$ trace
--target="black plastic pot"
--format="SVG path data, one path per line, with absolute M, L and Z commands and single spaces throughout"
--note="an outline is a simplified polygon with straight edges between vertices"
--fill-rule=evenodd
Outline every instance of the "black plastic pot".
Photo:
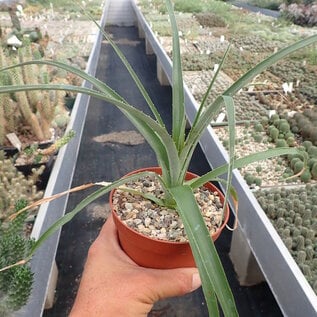
M 37 169 L 44 165 L 45 165 L 45 168 L 43 172 L 39 177 L 39 179 L 36 184 L 37 188 L 40 190 L 44 190 L 47 184 L 50 174 L 52 170 L 55 159 L 56 154 L 54 154 L 50 156 L 46 162 L 40 163 L 32 163 L 20 165 L 14 164 L 18 171 L 22 172 L 25 176 L 27 176 L 31 175 L 33 168 Z M 18 149 L 14 147 L 0 147 L 0 150 L 4 150 L 6 157 L 11 158 L 12 158 L 15 163 L 16 161 L 17 156 L 18 158 L 19 153 Z M 51 142 L 44 142 L 46 143 L 42 143 L 38 144 L 38 148 L 40 149 L 44 149 L 49 147 L 53 143 Z
M 45 168 L 43 172 L 39 177 L 38 182 L 37 180 L 36 185 L 39 190 L 43 190 L 45 189 L 50 175 L 55 161 L 55 155 L 51 155 L 48 160 L 48 161 L 44 163 L 34 164 L 20 165 L 16 165 L 15 167 L 26 176 L 27 176 L 31 175 L 33 168 L 37 169 L 44 165 L 45 165 Z

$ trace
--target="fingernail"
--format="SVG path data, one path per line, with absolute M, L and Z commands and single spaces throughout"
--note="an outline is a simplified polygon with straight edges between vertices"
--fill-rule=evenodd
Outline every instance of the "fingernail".
M 192 276 L 192 291 L 193 291 L 200 287 L 201 285 L 201 280 L 199 274 L 200 273 L 194 273 Z

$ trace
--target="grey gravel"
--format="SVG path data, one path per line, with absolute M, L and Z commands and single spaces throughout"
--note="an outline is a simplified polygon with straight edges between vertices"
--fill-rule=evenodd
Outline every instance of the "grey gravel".
M 119 217 L 126 225 L 139 232 L 150 237 L 162 240 L 167 240 L 177 242 L 184 242 L 188 241 L 181 218 L 175 210 L 160 206 L 146 199 L 139 195 L 135 195 L 125 191 L 117 189 L 113 197 L 113 205 Z M 194 193 L 199 206 L 207 226 L 211 234 L 217 230 L 221 225 L 223 221 L 222 211 L 223 212 L 222 204 L 217 192 L 214 193 L 205 188 L 198 188 Z M 125 187 L 131 188 L 146 193 L 156 194 L 157 197 L 162 198 L 163 192 L 160 184 L 155 177 L 145 177 L 136 182 L 126 184 Z

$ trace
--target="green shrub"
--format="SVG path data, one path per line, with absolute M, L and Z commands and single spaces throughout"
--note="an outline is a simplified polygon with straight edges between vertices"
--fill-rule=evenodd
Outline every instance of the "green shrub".
M 277 139 L 276 142 L 276 147 L 287 147 L 288 145 L 286 141 L 284 140 L 286 139 Z
M 294 134 L 290 131 L 285 134 L 285 139 L 287 139 L 291 137 L 295 138 Z
M 260 173 L 262 170 L 262 166 L 261 165 L 257 165 L 256 170 L 257 173 Z
M 312 176 L 309 170 L 306 169 L 300 176 L 301 181 L 303 181 L 305 183 L 309 182 L 311 180 Z
M 310 131 L 309 137 L 313 144 L 316 145 L 317 145 L 317 127 L 313 127 Z
M 299 1 L 290 1 L 292 2 L 287 1 L 284 5 L 284 2 L 280 7 L 279 6 L 282 17 L 290 21 L 295 24 L 297 24 L 303 26 L 309 26 L 311 27 L 317 25 L 316 13 L 315 10 L 311 9 L 311 3 L 309 0 L 308 2 L 304 1 L 303 2 Z M 287 4 L 291 3 L 291 5 Z
M 308 158 L 307 165 L 310 169 L 312 169 L 314 164 L 317 163 L 317 158 L 313 157 L 309 159 Z
M 269 135 L 274 141 L 278 139 L 279 134 L 279 130 L 276 128 L 274 127 L 270 129 Z
M 302 225 L 302 221 L 303 221 L 301 217 L 299 216 L 295 218 L 294 223 L 296 227 L 298 227 Z
M 248 185 L 251 186 L 253 183 L 254 185 L 255 179 L 255 177 L 251 174 L 250 173 L 245 175 L 245 179 Z
M 306 150 L 307 152 L 311 147 L 313 145 L 311 141 L 307 140 L 306 140 L 302 143 Z
M 202 12 L 203 10 L 203 6 L 202 2 L 194 0 L 185 0 L 187 1 L 181 0 L 176 0 L 174 4 L 174 7 L 175 11 L 182 12 L 195 13 Z
M 281 0 L 250 0 L 247 2 L 258 7 L 267 9 L 271 10 L 275 10 L 277 11 L 279 10 L 279 6 L 284 2 Z
M 303 250 L 305 247 L 305 239 L 303 235 L 299 235 L 296 240 L 296 246 L 298 250 Z
M 255 133 L 253 137 L 255 142 L 260 143 L 262 142 L 263 138 L 262 134 L 258 133 Z
M 302 250 L 300 250 L 299 252 L 298 250 L 297 256 L 298 262 L 299 264 L 303 264 L 305 262 L 306 258 L 306 252 Z
M 195 14 L 196 21 L 200 22 L 198 23 L 204 27 L 224 27 L 226 26 L 226 22 L 222 17 L 215 14 L 211 12 L 203 12 Z M 197 12 L 201 12 L 199 11 L 194 11 Z
M 291 168 L 294 170 L 294 165 L 298 162 L 302 162 L 302 160 L 300 159 L 301 158 L 296 157 L 292 158 L 292 159 L 290 163 Z
M 279 217 L 276 222 L 276 227 L 278 228 L 282 228 L 284 227 L 286 222 L 285 221 L 283 217 L 283 215 L 280 215 L 282 213 L 279 211 L 279 214 L 280 216 Z
M 317 146 L 311 146 L 309 150 L 308 151 L 308 155 L 313 158 L 317 158 Z
M 21 266 L 20 265 L 0 273 L 0 316 L 10 316 L 12 312 L 17 310 L 24 305 L 25 305 L 31 292 L 33 278 L 33 274 L 28 265 Z M 26 257 L 29 253 L 33 243 L 33 241 L 24 236 L 24 228 L 26 219 L 28 215 L 27 213 L 22 213 L 11 222 L 8 224 L 1 223 L 0 228 L 0 266 L 1 268 L 16 262 Z M 26 200 L 19 201 L 16 205 L 15 211 L 18 211 L 26 206 Z
M 269 118 L 265 116 L 262 117 L 260 123 L 261 121 L 262 126 L 266 126 L 269 122 Z
M 261 123 L 257 123 L 256 125 L 255 123 L 254 130 L 257 132 L 263 132 L 264 130 L 263 125 Z
M 283 239 L 285 245 L 289 251 L 291 251 L 293 246 L 293 241 L 291 237 L 287 237 L 284 241 Z
M 277 114 L 273 114 L 270 118 L 270 122 L 274 124 L 275 123 L 277 123 L 280 119 L 279 115 Z
M 317 162 L 315 162 L 312 166 L 311 168 L 311 172 L 312 178 L 316 180 L 317 178 Z
M 262 182 L 262 179 L 258 177 L 256 177 L 255 179 L 254 177 L 254 182 L 256 186 L 261 186 Z
M 286 140 L 286 141 L 289 147 L 290 146 L 292 147 L 295 146 L 296 142 L 295 143 L 295 138 L 293 137 L 288 137 Z
M 290 126 L 288 122 L 284 119 L 282 120 L 284 121 L 280 120 L 279 129 L 280 131 L 284 133 L 288 133 L 290 130 Z
M 300 172 L 301 172 L 304 167 L 304 162 L 300 161 L 299 161 L 294 164 L 294 168 L 293 169 L 295 174 L 299 173 Z

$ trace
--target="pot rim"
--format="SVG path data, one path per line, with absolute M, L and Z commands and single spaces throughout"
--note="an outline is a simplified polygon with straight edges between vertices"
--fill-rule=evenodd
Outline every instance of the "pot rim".
M 188 242 L 181 242 L 165 240 L 157 239 L 143 234 L 135 230 L 122 221 L 120 217 L 117 214 L 113 207 L 112 201 L 113 195 L 116 189 L 112 189 L 110 193 L 109 198 L 109 203 L 111 211 L 115 221 L 121 223 L 126 229 L 135 234 L 139 236 L 160 243 L 180 245 L 185 245 L 190 243 Z M 211 233 L 211 238 L 217 238 L 223 230 L 227 223 L 229 219 L 230 213 L 229 205 L 227 204 L 223 222 L 221 226 L 212 234 Z M 128 173 L 124 176 L 127 176 L 138 173 L 138 172 L 149 171 L 161 174 L 157 172 L 162 169 L 159 167 L 144 167 L 146 168 L 141 168 Z M 225 199 L 224 195 L 219 188 L 210 182 L 209 182 L 204 185 L 208 184 L 208 186 L 218 193 L 222 203 Z M 197 174 L 187 171 L 185 175 L 190 175 L 191 179 L 198 176 Z

